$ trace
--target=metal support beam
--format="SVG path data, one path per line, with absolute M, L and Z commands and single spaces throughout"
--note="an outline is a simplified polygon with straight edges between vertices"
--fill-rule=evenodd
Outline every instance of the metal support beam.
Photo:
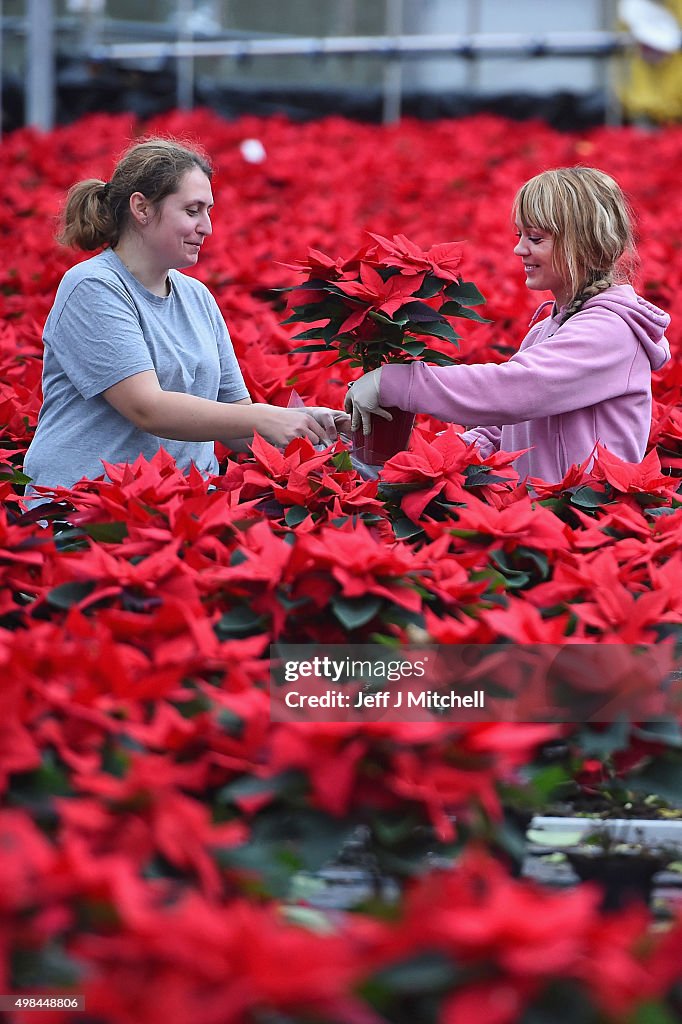
M 468 0 L 466 12 L 466 22 L 467 30 L 470 36 L 478 35 L 481 22 L 481 4 L 476 0 Z M 481 72 L 479 61 L 474 60 L 470 60 L 468 64 L 467 75 L 467 86 L 473 92 L 478 92 L 480 86 Z
M 392 57 L 387 60 L 383 74 L 383 112 L 382 119 L 384 124 L 395 123 L 400 119 L 402 102 L 402 68 L 400 58 Z M 403 0 L 385 0 L 385 30 L 387 36 L 401 37 L 403 28 Z
M 45 131 L 50 131 L 54 127 L 55 113 L 54 0 L 28 0 L 27 70 L 26 75 L 26 123 Z
M 176 102 L 179 110 L 192 110 L 194 97 L 194 82 L 195 72 L 193 55 L 178 59 L 177 68 Z M 191 43 L 193 39 L 192 21 L 194 4 L 193 0 L 178 0 L 176 14 L 178 39 L 179 43 Z
M 601 64 L 598 73 L 601 87 L 606 98 L 605 123 L 613 127 L 620 127 L 623 123 L 623 112 L 620 101 L 619 90 L 623 58 L 625 50 L 621 50 L 607 57 Z M 614 25 L 618 22 L 618 0 L 601 0 L 600 11 L 602 28 L 607 28 Z
M 617 52 L 632 43 L 629 33 L 593 30 L 577 32 L 550 32 L 534 35 L 521 33 L 459 34 L 331 37 L 286 37 L 184 42 L 115 43 L 99 47 L 89 56 L 98 60 L 199 57 L 229 57 L 237 60 L 260 56 L 275 57 L 305 56 L 314 57 L 371 54 L 386 57 L 416 57 L 433 54 L 470 57 L 485 56 L 505 57 L 602 56 Z

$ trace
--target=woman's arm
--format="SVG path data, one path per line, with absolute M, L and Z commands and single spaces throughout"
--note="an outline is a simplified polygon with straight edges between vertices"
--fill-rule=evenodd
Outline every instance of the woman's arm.
M 228 447 L 235 453 L 247 453 L 253 440 L 253 435 L 243 437 L 230 439 Z M 251 405 L 252 401 L 250 397 L 231 403 L 234 405 Z
M 314 443 L 326 442 L 327 438 L 324 428 L 304 409 L 286 409 L 258 403 L 254 404 L 248 399 L 233 403 L 224 403 L 182 393 L 162 391 L 154 369 L 134 374 L 102 392 L 103 397 L 123 416 L 144 432 L 163 438 L 191 441 L 218 440 L 228 445 L 252 437 L 256 431 L 273 445 L 284 446 L 296 437 L 306 437 Z
M 467 444 L 475 442 L 482 457 L 486 458 L 495 452 L 500 450 L 501 444 L 501 428 L 496 426 L 484 426 L 468 429 L 459 435 Z
M 444 421 L 481 426 L 500 426 L 573 411 L 622 395 L 627 391 L 630 369 L 639 345 L 635 334 L 619 315 L 605 308 L 583 309 L 559 328 L 554 336 L 520 350 L 505 363 L 465 364 L 441 367 L 417 361 L 407 364 L 389 364 L 381 370 L 380 401 L 382 405 L 397 405 L 406 410 L 430 414 Z

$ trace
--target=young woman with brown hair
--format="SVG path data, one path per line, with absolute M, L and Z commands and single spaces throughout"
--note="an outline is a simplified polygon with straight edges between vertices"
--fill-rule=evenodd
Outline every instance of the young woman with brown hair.
M 71 486 L 82 477 L 93 478 L 103 474 L 102 462 L 132 462 L 141 455 L 151 458 L 162 445 L 184 469 L 193 464 L 206 475 L 218 472 L 213 442 L 217 439 L 239 450 L 257 433 L 280 447 L 299 435 L 315 443 L 333 440 L 346 415 L 326 409 L 290 409 L 251 403 L 223 318 L 213 297 L 202 283 L 180 272 L 197 264 L 202 246 L 212 232 L 212 167 L 203 153 L 170 140 L 153 138 L 132 146 L 120 160 L 109 182 L 91 178 L 73 186 L 67 197 L 61 242 L 90 252 L 101 247 L 103 252 L 71 268 L 62 279 L 44 330 L 43 403 L 35 436 L 27 453 L 24 470 L 36 486 Z

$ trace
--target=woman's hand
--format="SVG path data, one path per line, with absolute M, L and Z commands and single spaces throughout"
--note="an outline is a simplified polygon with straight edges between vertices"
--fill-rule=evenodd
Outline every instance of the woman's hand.
M 339 432 L 349 433 L 351 428 L 351 418 L 345 411 L 332 409 L 327 407 L 312 407 L 304 410 L 313 417 L 324 430 L 327 437 L 332 441 L 337 439 Z
M 392 421 L 392 415 L 380 406 L 379 401 L 381 367 L 369 372 L 354 382 L 349 388 L 345 400 L 345 408 L 347 412 L 352 414 L 351 430 L 357 430 L 362 425 L 363 435 L 369 435 L 371 428 L 371 414 L 377 415 L 387 420 Z
M 313 444 L 328 443 L 337 435 L 334 427 L 334 437 L 328 438 L 326 429 L 313 414 L 321 410 L 284 408 L 263 404 L 255 404 L 249 407 L 254 414 L 253 429 L 275 446 L 284 447 L 297 437 L 307 437 Z

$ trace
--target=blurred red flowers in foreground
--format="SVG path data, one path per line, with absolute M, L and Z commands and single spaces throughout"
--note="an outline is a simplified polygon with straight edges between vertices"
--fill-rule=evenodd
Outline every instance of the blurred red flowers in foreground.
M 535 304 L 512 257 L 511 201 L 518 184 L 545 167 L 584 162 L 617 175 L 637 209 L 642 292 L 672 313 L 671 346 L 680 357 L 682 213 L 678 179 L 682 130 L 599 129 L 580 136 L 489 118 L 378 128 L 333 119 L 305 125 L 249 117 L 230 124 L 202 111 L 135 125 L 128 116 L 92 118 L 48 135 L 17 131 L 0 148 L 4 201 L 0 214 L 0 447 L 0 789 L 0 992 L 84 992 L 87 1013 L 48 1012 L 44 1020 L 112 1024 L 231 1024 L 528 1023 L 547 1019 L 573 1024 L 669 1024 L 679 1016 L 682 924 L 673 912 L 657 923 L 642 903 L 605 913 L 596 885 L 559 893 L 511 876 L 520 852 L 510 822 L 561 798 L 604 801 L 613 814 L 651 794 L 675 802 L 682 777 L 680 720 L 574 725 L 454 722 L 274 723 L 269 718 L 268 659 L 272 642 L 498 644 L 675 644 L 682 628 L 679 477 L 682 461 L 679 357 L 655 377 L 652 446 L 643 464 L 630 467 L 601 450 L 591 472 L 573 466 L 562 486 L 518 481 L 508 453 L 484 460 L 441 424 L 421 419 L 409 450 L 390 460 L 378 481 L 361 479 L 341 442 L 320 453 L 301 440 L 282 453 L 258 438 L 249 457 L 222 457 L 222 474 L 210 482 L 180 474 L 165 453 L 56 494 L 54 531 L 22 513 L 20 465 L 40 408 L 41 328 L 63 271 L 77 257 L 52 242 L 55 215 L 68 185 L 89 175 L 107 178 L 117 152 L 141 129 L 198 138 L 217 162 L 215 231 L 196 270 L 222 305 L 253 398 L 286 404 L 293 386 L 304 400 L 339 406 L 352 370 L 328 352 L 297 353 L 280 290 L 297 284 L 301 269 L 350 293 L 368 235 L 415 280 L 436 270 L 445 280 L 474 279 L 488 299 L 489 325 L 462 323 L 461 359 L 502 361 L 519 343 Z M 394 902 L 375 896 L 349 912 L 316 910 L 305 886 L 360 825 L 370 831 L 372 872 L 395 879 Z M 375 271 L 361 282 L 385 312 L 401 301 Z M 247 165 L 239 150 L 244 138 L 261 138 L 268 159 Z

